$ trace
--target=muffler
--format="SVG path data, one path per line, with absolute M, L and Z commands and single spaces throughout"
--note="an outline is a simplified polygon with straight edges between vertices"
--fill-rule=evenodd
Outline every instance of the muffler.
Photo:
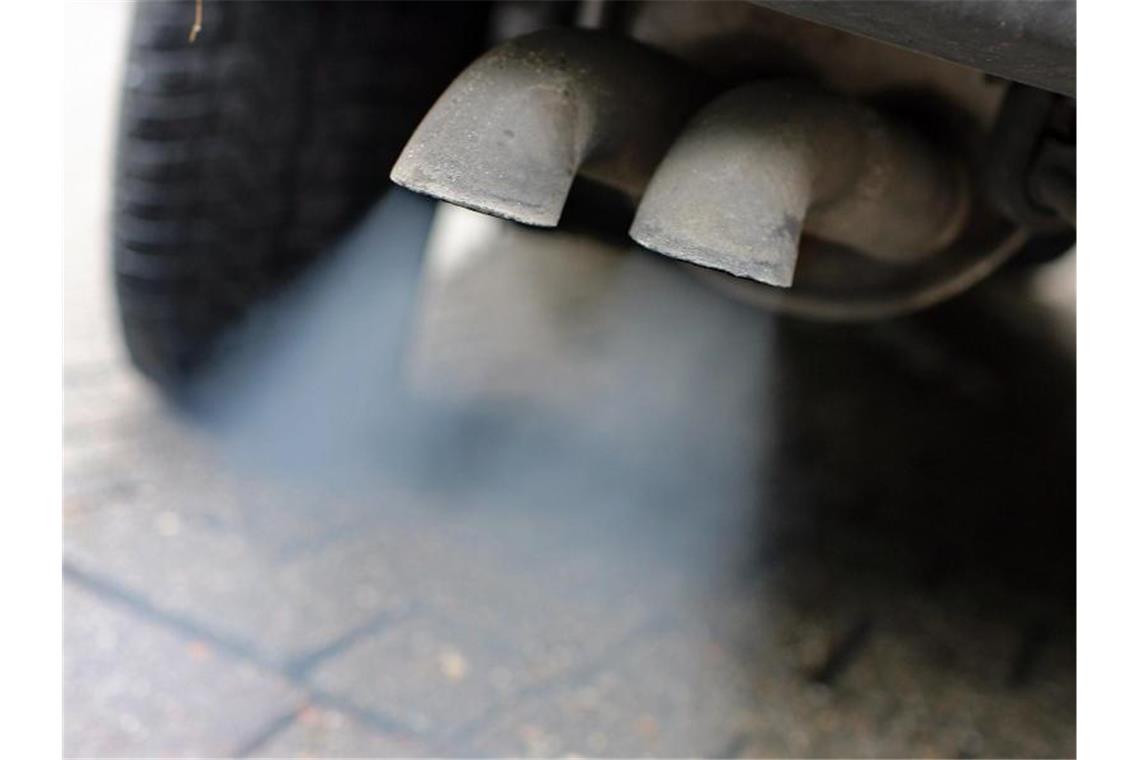
M 399 185 L 464 207 L 532 225 L 551 227 L 557 224 L 574 178 L 579 173 L 625 193 L 637 200 L 662 155 L 700 102 L 701 86 L 695 74 L 677 60 L 631 40 L 599 32 L 576 29 L 555 29 L 536 32 L 504 43 L 477 59 L 449 86 L 418 127 L 391 171 L 391 179 Z
M 643 246 L 686 261 L 777 286 L 792 285 L 802 232 L 845 246 L 886 262 L 911 263 L 945 247 L 961 232 L 970 208 L 965 171 L 950 157 L 924 142 L 917 133 L 854 101 L 820 91 L 805 83 L 773 81 L 742 86 L 717 98 L 695 116 L 661 162 L 645 192 L 629 234 Z

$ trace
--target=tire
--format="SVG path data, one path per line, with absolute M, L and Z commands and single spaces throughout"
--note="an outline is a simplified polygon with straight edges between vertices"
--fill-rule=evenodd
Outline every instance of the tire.
M 141 2 L 136 9 L 123 88 L 113 210 L 112 255 L 121 324 L 129 356 L 137 368 L 163 386 L 180 387 L 218 353 L 222 336 L 246 314 L 250 306 L 294 277 L 357 221 L 388 187 L 387 175 L 403 144 L 433 100 L 482 46 L 487 10 L 482 3 L 304 2 L 206 2 L 200 36 L 193 44 L 187 41 L 195 4 L 186 2 Z

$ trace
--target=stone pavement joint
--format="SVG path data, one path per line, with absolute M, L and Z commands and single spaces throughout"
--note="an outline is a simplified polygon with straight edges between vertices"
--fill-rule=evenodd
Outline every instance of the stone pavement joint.
M 303 706 L 286 712 L 272 720 L 245 743 L 234 751 L 234 757 L 244 758 L 253 756 L 296 721 L 306 708 Z
M 277 674 L 304 690 L 308 703 L 336 709 L 351 715 L 366 725 L 387 734 L 421 738 L 416 730 L 396 719 L 381 714 L 314 686 L 307 679 L 308 672 L 322 660 L 339 652 L 358 639 L 375 633 L 405 616 L 383 613 L 368 623 L 350 632 L 340 640 L 289 663 L 282 663 L 241 642 L 215 632 L 183 616 L 171 613 L 156 606 L 144 597 L 94 573 L 79 568 L 65 560 L 63 567 L 64 579 L 140 617 L 194 641 L 201 641 L 226 654 Z M 237 756 L 248 756 L 286 728 L 299 711 L 293 711 L 277 718 L 248 741 Z
M 255 649 L 245 644 L 214 632 L 183 616 L 167 612 L 156 606 L 144 597 L 123 587 L 114 581 L 80 568 L 65 559 L 63 566 L 64 579 L 122 607 L 129 609 L 134 614 L 194 640 L 200 640 L 221 651 L 261 667 L 273 670 L 281 670 L 277 664 L 265 657 Z
M 283 664 L 283 671 L 296 681 L 304 682 L 312 671 L 323 662 L 342 653 L 364 638 L 379 633 L 390 626 L 414 614 L 414 608 L 406 607 L 398 611 L 382 611 L 361 625 L 348 631 L 340 637 L 313 651 L 296 657 Z

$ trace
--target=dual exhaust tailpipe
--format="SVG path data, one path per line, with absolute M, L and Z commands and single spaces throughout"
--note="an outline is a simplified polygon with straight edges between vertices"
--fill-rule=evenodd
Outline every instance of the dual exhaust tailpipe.
M 503 43 L 471 64 L 438 100 L 412 136 L 390 174 L 395 183 L 461 206 L 532 225 L 554 227 L 577 174 L 605 184 L 640 202 L 629 234 L 641 245 L 679 259 L 778 286 L 791 286 L 803 232 L 845 246 L 881 261 L 910 263 L 943 249 L 962 231 L 970 201 L 965 174 L 955 161 L 924 142 L 921 136 L 866 106 L 798 82 L 764 81 L 732 90 L 706 103 L 708 86 L 680 61 L 628 39 L 586 30 L 546 30 Z

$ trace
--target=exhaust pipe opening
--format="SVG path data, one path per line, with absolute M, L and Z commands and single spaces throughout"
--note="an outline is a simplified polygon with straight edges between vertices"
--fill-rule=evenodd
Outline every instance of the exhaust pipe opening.
M 659 165 L 640 205 L 629 234 L 643 246 L 686 261 L 777 286 L 788 287 L 793 283 L 801 235 L 805 232 L 884 261 L 908 264 L 946 247 L 963 228 L 970 206 L 964 170 L 907 128 L 891 122 L 867 106 L 796 82 L 766 81 L 738 88 L 720 96 L 696 115 Z
M 390 173 L 398 185 L 462 206 L 531 225 L 550 227 L 557 225 L 573 181 L 578 174 L 616 189 L 636 200 L 663 154 L 697 105 L 702 87 L 696 76 L 681 62 L 634 41 L 601 32 L 575 29 L 556 29 L 536 32 L 504 43 L 477 59 L 452 83 L 421 122 Z

